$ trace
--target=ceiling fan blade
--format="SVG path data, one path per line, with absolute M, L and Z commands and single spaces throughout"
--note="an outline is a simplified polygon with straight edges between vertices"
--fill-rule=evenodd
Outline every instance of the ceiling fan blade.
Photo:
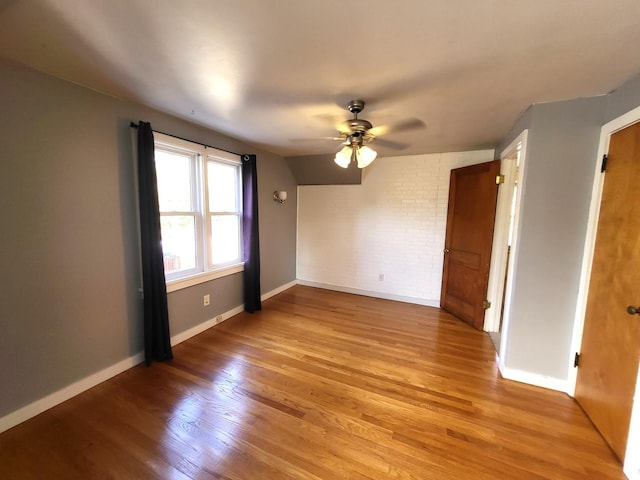
M 391 141 L 386 139 L 376 138 L 375 140 L 375 144 L 377 145 L 395 150 L 402 150 L 408 147 L 410 145 L 403 143 Z
M 311 138 L 299 138 L 289 139 L 290 142 L 295 143 L 307 142 L 320 141 L 324 141 L 328 140 L 335 141 L 343 141 L 346 139 L 343 137 L 313 137 Z
M 327 126 L 333 129 L 337 129 L 337 128 L 344 120 L 344 115 L 333 114 L 331 113 L 324 114 L 320 114 L 313 116 L 316 118 Z
M 426 128 L 426 124 L 421 120 L 414 118 L 410 118 L 390 125 L 385 125 L 374 127 L 367 132 L 376 137 L 387 134 L 397 132 L 410 131 L 410 130 Z

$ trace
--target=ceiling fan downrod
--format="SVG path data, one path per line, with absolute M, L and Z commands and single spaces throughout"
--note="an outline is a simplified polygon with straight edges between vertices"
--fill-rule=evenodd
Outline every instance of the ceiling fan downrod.
M 365 106 L 365 102 L 362 100 L 352 100 L 347 104 L 347 108 L 351 113 L 355 114 L 354 115 L 356 119 L 358 114 L 359 113 L 363 110 Z
M 352 100 L 347 104 L 347 109 L 354 114 L 354 118 L 347 120 L 342 123 L 343 127 L 340 128 L 341 133 L 348 134 L 359 133 L 363 134 L 374 127 L 372 125 L 368 120 L 358 118 L 358 114 L 364 109 L 365 103 L 363 100 Z

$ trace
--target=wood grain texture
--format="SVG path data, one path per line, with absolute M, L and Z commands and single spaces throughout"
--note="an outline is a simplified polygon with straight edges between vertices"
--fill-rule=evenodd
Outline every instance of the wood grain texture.
M 447 215 L 442 284 L 440 304 L 444 309 L 482 331 L 485 315 L 484 302 L 486 298 L 489 275 L 498 188 L 496 177 L 500 172 L 500 159 L 490 162 L 468 166 L 451 170 Z
M 80 479 L 103 478 L 145 479 L 350 480 L 404 479 L 623 479 L 622 469 L 611 451 L 575 402 L 565 394 L 500 379 L 490 338 L 439 309 L 298 286 L 265 301 L 262 312 L 237 316 L 175 347 L 172 362 L 136 367 L 0 435 L 0 479 Z
M 581 351 L 576 387 L 576 398 L 619 458 L 623 460 L 625 455 L 640 359 L 640 316 L 627 314 L 627 306 L 639 306 L 640 262 L 640 206 L 637 181 L 640 176 L 640 122 L 613 134 L 610 141 L 609 154 L 603 189 L 589 289 Z

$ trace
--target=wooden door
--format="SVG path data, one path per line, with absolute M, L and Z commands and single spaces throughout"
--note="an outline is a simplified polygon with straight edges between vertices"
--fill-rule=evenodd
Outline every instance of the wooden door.
M 441 307 L 477 329 L 482 329 L 484 321 L 484 303 L 486 299 L 498 186 L 495 179 L 500 172 L 500 160 L 456 169 L 451 171 L 441 296 Z
M 640 182 L 640 122 L 612 135 L 609 150 L 595 245 L 576 388 L 576 398 L 620 460 L 624 459 L 640 355 L 640 315 L 627 313 L 628 306 L 640 308 L 640 199 L 638 186 Z

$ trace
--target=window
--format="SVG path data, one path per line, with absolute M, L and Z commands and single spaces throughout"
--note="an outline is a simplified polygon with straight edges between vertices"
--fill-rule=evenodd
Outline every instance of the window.
M 241 164 L 238 156 L 154 132 L 155 144 L 155 157 L 165 271 L 168 292 L 242 270 L 241 197 Z

